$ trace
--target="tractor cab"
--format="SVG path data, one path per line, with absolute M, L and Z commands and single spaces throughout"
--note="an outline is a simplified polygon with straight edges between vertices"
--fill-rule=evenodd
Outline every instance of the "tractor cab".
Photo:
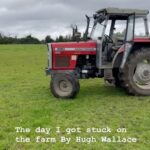
M 102 9 L 97 11 L 93 16 L 93 25 L 92 29 L 90 33 L 87 37 L 92 40 L 96 40 L 98 44 L 97 55 L 97 68 L 101 69 L 102 68 L 107 65 L 108 63 L 111 68 L 112 64 L 111 63 L 116 53 L 121 47 L 127 43 L 132 44 L 133 40 L 135 40 L 141 38 L 148 38 L 149 36 L 149 32 L 148 25 L 147 16 L 149 12 L 148 10 L 127 9 L 111 8 L 105 8 L 107 9 Z

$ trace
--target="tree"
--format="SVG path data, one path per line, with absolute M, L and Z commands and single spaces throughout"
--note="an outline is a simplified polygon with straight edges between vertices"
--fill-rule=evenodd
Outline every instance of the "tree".
M 30 35 L 27 36 L 23 38 L 19 39 L 19 43 L 26 44 L 40 44 L 41 43 L 37 38 L 33 37 Z
M 52 36 L 48 35 L 45 37 L 45 43 L 50 43 L 55 41 L 50 37 Z
M 17 38 L 17 36 L 13 37 L 10 36 L 12 35 L 7 35 L 7 36 L 2 34 L 1 32 L 0 35 L 0 44 L 40 44 L 41 42 L 41 41 L 34 37 L 33 37 L 30 35 L 27 36 L 22 38 Z
M 60 36 L 56 38 L 56 42 L 64 42 L 65 40 L 63 36 L 61 34 Z

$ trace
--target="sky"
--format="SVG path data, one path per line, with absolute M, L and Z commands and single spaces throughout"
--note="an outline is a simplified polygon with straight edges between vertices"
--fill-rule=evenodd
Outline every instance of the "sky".
M 0 0 L 0 32 L 6 35 L 22 37 L 30 34 L 40 39 L 44 39 L 46 35 L 51 35 L 52 38 L 55 38 L 60 35 L 64 35 L 71 34 L 71 30 L 70 25 L 73 24 L 78 24 L 79 31 L 83 32 L 86 26 L 85 14 L 91 16 L 98 10 L 107 7 L 131 8 L 147 9 L 150 10 L 150 1 L 146 0 L 78 0 L 23 0 Z

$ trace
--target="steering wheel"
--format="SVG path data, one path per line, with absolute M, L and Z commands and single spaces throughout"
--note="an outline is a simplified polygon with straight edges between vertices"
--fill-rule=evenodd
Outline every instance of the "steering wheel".
M 114 43 L 111 37 L 105 34 L 104 37 L 106 38 L 104 39 L 105 43 Z

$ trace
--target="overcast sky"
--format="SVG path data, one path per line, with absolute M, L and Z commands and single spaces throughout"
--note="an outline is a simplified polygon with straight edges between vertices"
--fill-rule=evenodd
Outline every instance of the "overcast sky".
M 80 27 L 79 28 L 82 32 L 86 25 L 85 14 L 91 15 L 97 10 L 106 7 L 111 7 L 132 8 L 149 9 L 150 11 L 150 2 L 147 0 L 0 0 L 0 32 L 1 32 L 7 35 L 18 36 L 24 36 L 30 34 L 37 37 L 41 39 L 45 37 L 46 35 L 50 35 L 54 38 L 60 34 L 65 35 L 71 33 L 70 24 L 76 24 Z

